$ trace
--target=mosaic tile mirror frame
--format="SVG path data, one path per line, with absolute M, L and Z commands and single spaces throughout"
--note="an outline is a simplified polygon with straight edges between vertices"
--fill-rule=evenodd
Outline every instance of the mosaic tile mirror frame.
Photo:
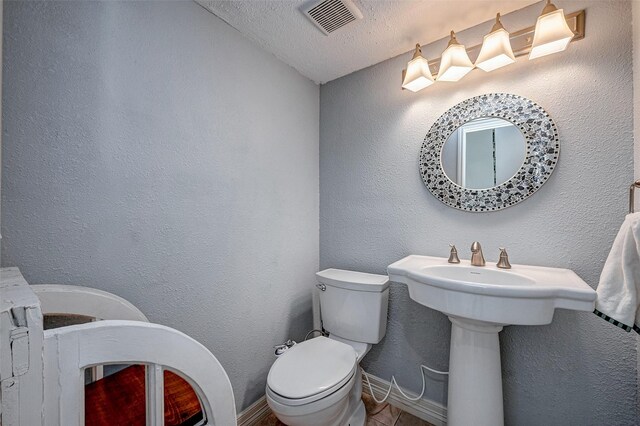
M 471 212 L 484 212 L 500 210 L 514 205 L 524 200 L 538 190 L 548 180 L 559 158 L 559 143 L 556 125 L 545 110 L 533 101 L 517 95 L 502 93 L 490 93 L 468 99 L 452 107 L 436 120 L 428 132 L 421 147 L 419 159 L 419 170 L 424 183 L 432 194 L 441 202 L 453 208 Z M 522 165 L 512 177 L 499 185 L 484 189 L 468 188 L 455 183 L 446 175 L 442 162 L 443 146 L 455 131 L 466 123 L 485 117 L 498 118 L 508 121 L 518 128 L 524 137 L 526 148 Z

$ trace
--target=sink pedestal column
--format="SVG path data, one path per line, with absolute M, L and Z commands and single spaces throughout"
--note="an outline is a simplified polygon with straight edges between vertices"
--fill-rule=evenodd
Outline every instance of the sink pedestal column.
M 503 326 L 449 316 L 452 323 L 450 351 L 448 392 L 447 424 L 451 426 L 500 426 L 504 424 L 500 351 L 498 334 Z

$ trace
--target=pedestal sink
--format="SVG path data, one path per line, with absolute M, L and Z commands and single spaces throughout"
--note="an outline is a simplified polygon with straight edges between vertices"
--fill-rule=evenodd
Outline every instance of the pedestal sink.
M 387 268 L 391 281 L 407 284 L 411 298 L 417 302 L 447 315 L 452 323 L 449 372 L 447 422 L 453 426 L 498 426 L 504 424 L 500 355 L 498 334 L 505 325 L 542 325 L 551 323 L 555 309 L 560 308 L 583 311 L 594 311 L 596 292 L 571 270 L 523 265 L 514 265 L 508 270 L 499 269 L 492 265 L 481 267 L 471 266 L 467 260 L 457 264 L 449 264 L 445 258 L 412 255 L 395 262 Z

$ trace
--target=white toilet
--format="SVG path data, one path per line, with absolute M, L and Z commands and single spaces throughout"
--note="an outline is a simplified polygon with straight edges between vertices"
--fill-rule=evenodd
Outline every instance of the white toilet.
M 266 389 L 267 402 L 273 412 L 283 423 L 292 426 L 364 426 L 366 418 L 364 405 L 361 399 L 362 379 L 358 364 L 374 344 L 380 342 L 386 332 L 389 280 L 387 276 L 335 269 L 327 269 L 316 274 L 319 283 L 321 315 L 324 329 L 330 333 L 329 337 L 318 337 L 295 345 L 276 360 L 269 371 Z

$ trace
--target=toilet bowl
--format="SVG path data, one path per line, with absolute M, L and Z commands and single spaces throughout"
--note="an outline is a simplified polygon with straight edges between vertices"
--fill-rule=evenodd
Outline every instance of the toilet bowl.
M 359 363 L 374 343 L 378 343 L 386 334 L 389 277 L 335 269 L 327 269 L 316 274 L 319 281 L 321 313 L 324 329 L 329 332 L 329 337 L 318 337 L 298 344 L 289 349 L 274 362 L 267 377 L 266 398 L 269 406 L 280 421 L 291 426 L 364 426 L 366 419 L 365 407 L 362 401 L 362 380 Z
M 266 391 L 267 402 L 272 410 L 283 423 L 292 426 L 362 426 L 365 422 L 364 406 L 361 399 L 362 387 L 361 374 L 358 365 L 358 354 L 350 345 L 328 338 L 318 337 L 296 345 L 276 360 L 268 375 Z

